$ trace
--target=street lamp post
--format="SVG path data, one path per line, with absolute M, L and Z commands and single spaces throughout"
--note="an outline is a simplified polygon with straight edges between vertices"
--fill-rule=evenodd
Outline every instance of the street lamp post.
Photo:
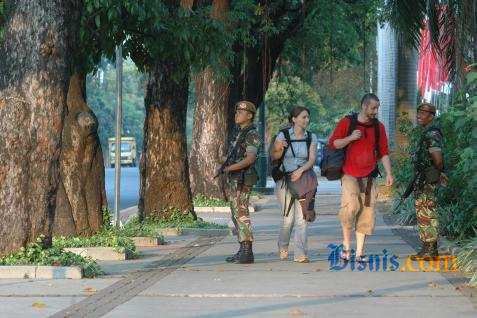
M 117 228 L 120 224 L 120 186 L 121 164 L 121 142 L 122 110 L 122 74 L 123 68 L 122 47 L 118 46 L 116 49 L 116 95 L 117 99 L 116 116 L 116 125 L 115 148 L 115 188 L 114 223 Z

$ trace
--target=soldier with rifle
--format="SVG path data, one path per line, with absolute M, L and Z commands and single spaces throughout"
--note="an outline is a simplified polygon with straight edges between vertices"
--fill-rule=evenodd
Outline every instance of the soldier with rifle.
M 251 221 L 248 208 L 250 193 L 253 186 L 257 181 L 258 177 L 256 170 L 254 166 L 261 143 L 258 132 L 253 122 L 256 112 L 256 108 L 254 104 L 248 101 L 241 101 L 236 104 L 235 115 L 235 122 L 240 129 L 230 149 L 226 160 L 223 165 L 219 168 L 217 176 L 225 173 L 228 182 L 226 197 L 230 203 L 232 219 L 235 226 L 240 247 L 237 253 L 225 259 L 228 262 L 245 264 L 254 262 L 254 257 L 252 249 L 253 236 L 252 234 Z
M 402 197 L 400 204 L 413 192 L 415 197 L 415 205 L 419 237 L 422 244 L 422 249 L 416 254 L 411 256 L 411 260 L 426 260 L 437 259 L 438 255 L 437 243 L 439 234 L 439 228 L 437 210 L 437 201 L 435 193 L 437 187 L 446 183 L 446 178 L 443 172 L 444 167 L 442 150 L 443 144 L 443 135 L 441 131 L 435 123 L 436 107 L 429 103 L 423 103 L 417 107 L 417 123 L 422 129 L 422 133 L 415 151 L 412 155 L 414 170 L 414 177 Z

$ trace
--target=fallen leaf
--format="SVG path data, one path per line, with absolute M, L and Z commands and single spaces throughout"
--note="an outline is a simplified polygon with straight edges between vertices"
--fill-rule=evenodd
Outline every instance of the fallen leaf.
M 371 289 L 367 291 L 369 294 L 373 293 L 373 289 L 372 291 Z
M 318 268 L 314 270 L 316 271 L 314 272 L 320 272 L 322 270 Z
M 32 307 L 38 309 L 42 309 L 46 307 L 46 304 L 42 302 L 34 302 L 32 305 Z
M 94 293 L 98 291 L 94 288 L 92 287 L 91 287 L 85 287 L 83 290 L 84 292 L 89 293 Z
M 432 282 L 428 284 L 429 287 L 434 288 L 439 288 L 439 285 L 436 283 Z
M 295 317 L 300 316 L 304 316 L 307 314 L 301 310 L 297 308 L 293 308 L 295 309 L 290 310 L 289 315 Z

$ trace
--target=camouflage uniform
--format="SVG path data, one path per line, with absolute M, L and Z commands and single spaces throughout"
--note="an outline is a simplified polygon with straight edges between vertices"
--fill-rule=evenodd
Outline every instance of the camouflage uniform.
M 435 243 L 438 239 L 438 232 L 439 228 L 435 193 L 438 183 L 431 184 L 426 181 L 424 172 L 428 169 L 433 167 L 433 162 L 430 154 L 437 151 L 442 151 L 443 140 L 439 129 L 435 126 L 434 122 L 430 122 L 427 126 L 423 128 L 422 136 L 416 152 L 413 157 L 414 162 L 415 172 L 418 176 L 414 193 L 415 197 L 415 205 L 418 229 L 420 240 L 427 243 Z
M 251 167 L 244 171 L 240 172 L 233 172 L 228 174 L 228 199 L 230 204 L 232 219 L 236 229 L 239 242 L 249 241 L 253 241 L 253 239 L 249 209 L 248 211 L 250 193 L 251 189 L 256 181 L 257 174 L 253 164 Z M 249 129 L 250 127 L 241 128 L 230 149 L 233 149 L 238 141 L 243 140 L 239 148 L 232 164 L 239 162 L 245 158 L 247 152 L 256 153 L 258 158 L 258 151 L 260 148 L 261 142 L 256 128 Z M 244 132 L 247 133 L 245 137 L 241 136 Z

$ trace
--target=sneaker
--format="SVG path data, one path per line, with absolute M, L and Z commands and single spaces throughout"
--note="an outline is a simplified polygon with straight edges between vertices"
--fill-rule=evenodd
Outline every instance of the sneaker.
M 309 263 L 310 261 L 308 257 L 306 256 L 301 256 L 299 257 L 294 259 L 295 262 L 302 263 Z
M 279 252 L 280 260 L 288 260 L 288 250 L 280 250 Z

